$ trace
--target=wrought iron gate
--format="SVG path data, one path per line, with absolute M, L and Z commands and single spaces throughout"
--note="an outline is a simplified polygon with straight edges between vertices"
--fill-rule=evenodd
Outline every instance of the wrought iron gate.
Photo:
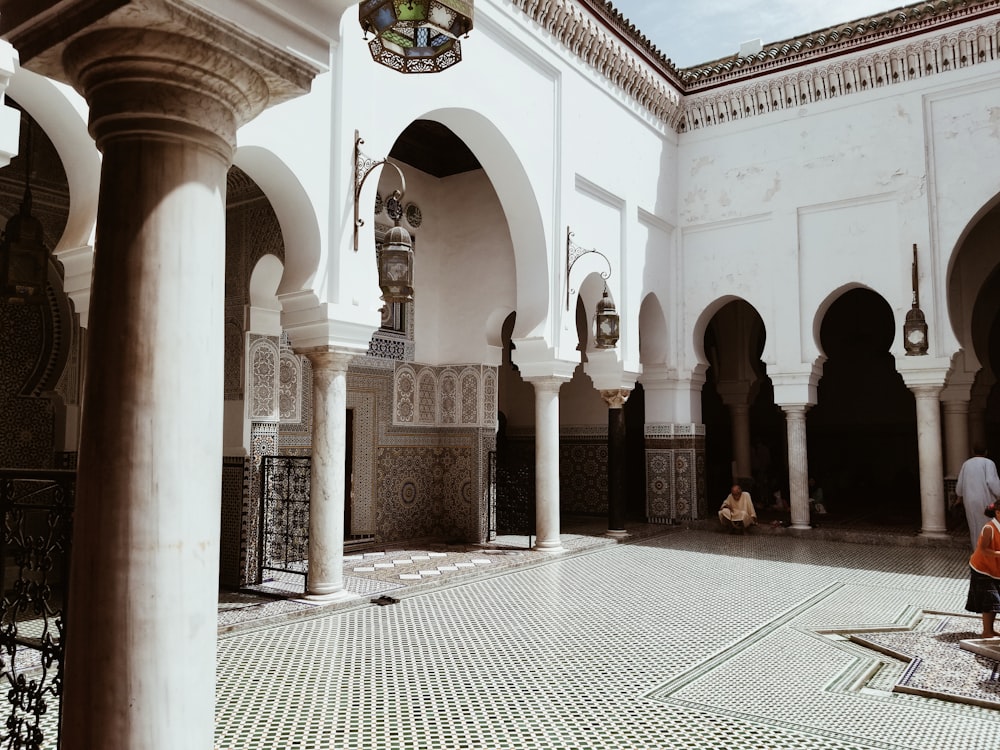
M 268 570 L 305 574 L 307 569 L 311 462 L 310 457 L 266 456 L 262 458 L 262 487 L 260 551 L 261 571 Z
M 64 635 L 66 627 L 70 543 L 76 479 L 74 471 L 36 470 L 0 470 L 0 509 L 3 513 L 3 533 L 0 542 L 3 564 L 3 594 L 0 600 L 0 680 L 7 679 L 8 716 L 0 728 L 0 747 L 32 750 L 58 746 L 63 682 Z
M 528 546 L 531 547 L 531 537 L 535 535 L 535 515 L 534 476 L 533 467 L 527 464 L 508 465 L 506 461 L 499 461 L 497 451 L 491 451 L 489 455 L 489 475 L 491 520 L 490 537 L 494 539 L 496 535 L 528 535 Z

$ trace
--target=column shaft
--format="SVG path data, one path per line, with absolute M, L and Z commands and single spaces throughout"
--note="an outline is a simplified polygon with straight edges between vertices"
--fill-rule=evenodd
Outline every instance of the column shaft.
M 969 401 L 943 401 L 947 477 L 957 478 L 959 472 L 964 461 L 971 456 L 969 441 Z
M 69 586 L 61 744 L 67 750 L 154 748 L 158 750 L 208 750 L 213 747 L 218 595 L 223 394 L 226 178 L 238 125 L 256 114 L 268 99 L 267 83 L 251 67 L 211 42 L 153 29 L 107 27 L 78 34 L 61 55 L 67 74 L 89 102 L 89 129 L 103 153 L 98 211 L 89 340 Z
M 327 600 L 349 597 L 344 588 L 343 565 L 346 471 L 346 452 L 347 368 L 355 353 L 328 351 L 312 351 L 307 353 L 313 365 L 313 402 L 314 406 L 309 519 L 309 555 L 306 593 L 309 598 Z
M 784 405 L 780 408 L 785 410 L 788 448 L 788 464 L 791 513 L 791 528 L 804 529 L 811 529 L 809 503 L 807 435 L 805 418 L 807 405 Z
M 217 153 L 185 141 L 118 139 L 105 145 L 98 215 L 98 238 L 90 319 L 89 346 L 71 566 L 62 741 L 64 748 L 211 748 L 213 739 L 221 485 L 226 164 Z
M 750 428 L 749 406 L 745 404 L 729 404 L 731 417 L 733 458 L 735 465 L 733 480 L 752 476 Z
M 536 423 L 536 548 L 545 551 L 561 550 L 560 525 L 559 446 L 559 407 L 558 392 L 563 380 L 555 378 L 543 378 L 531 381 L 535 389 Z
M 921 536 L 942 537 L 947 536 L 943 474 L 940 409 L 939 395 L 941 390 L 940 386 L 909 386 L 916 398 L 917 429 L 922 522 Z
M 619 536 L 625 533 L 626 471 L 626 426 L 624 409 L 619 406 L 608 409 L 608 531 Z

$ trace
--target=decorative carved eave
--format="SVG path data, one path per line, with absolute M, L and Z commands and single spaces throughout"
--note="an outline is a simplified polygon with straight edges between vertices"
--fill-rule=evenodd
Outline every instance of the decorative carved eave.
M 812 64 L 828 58 L 856 52 L 878 45 L 945 28 L 996 13 L 1000 7 L 998 0 L 937 0 L 933 2 L 921 2 L 767 45 L 758 53 L 747 56 L 735 55 L 679 71 L 683 89 L 686 95 L 729 83 L 739 79 L 753 77 L 804 64 Z
M 624 43 L 652 67 L 657 70 L 670 82 L 679 88 L 683 85 L 681 72 L 665 54 L 656 47 L 638 28 L 609 2 L 598 0 L 579 0 L 580 4 L 592 13 Z
M 877 47 L 848 50 L 856 54 L 839 54 L 823 64 L 807 66 L 791 65 L 775 70 L 763 67 L 723 87 L 717 87 L 703 93 L 685 97 L 683 104 L 684 116 L 679 126 L 680 131 L 689 131 L 862 92 L 985 63 L 995 63 L 1000 57 L 1000 17 L 997 13 L 998 0 L 988 0 L 979 7 L 990 6 L 992 15 L 981 22 L 956 28 L 950 25 L 934 35 L 911 38 L 909 34 L 900 34 L 900 44 L 893 44 L 894 38 L 882 39 Z
M 670 127 L 682 132 L 886 85 L 1000 59 L 1000 38 L 996 16 L 1000 15 L 1000 0 L 933 0 L 916 3 L 765 46 L 759 53 L 748 56 L 735 55 L 690 68 L 679 69 L 609 2 L 598 0 L 511 0 L 515 5 L 566 47 Z
M 605 4 L 584 0 L 578 5 L 570 0 L 513 0 L 513 5 L 522 11 L 569 51 L 581 59 L 671 129 L 676 129 L 682 116 L 678 86 L 669 62 L 646 40 L 630 29 L 626 32 L 623 17 Z

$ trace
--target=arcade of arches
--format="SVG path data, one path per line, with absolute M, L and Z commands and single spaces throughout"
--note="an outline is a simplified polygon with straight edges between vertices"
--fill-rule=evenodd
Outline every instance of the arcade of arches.
M 204 747 L 212 732 L 217 588 L 256 585 L 271 564 L 303 573 L 303 594 L 317 604 L 345 600 L 344 545 L 424 540 L 483 542 L 496 533 L 508 500 L 528 510 L 503 517 L 532 530 L 538 551 L 560 552 L 562 515 L 606 516 L 609 535 L 624 536 L 630 522 L 709 523 L 732 481 L 748 484 L 762 508 L 808 535 L 810 477 L 822 486 L 829 515 L 947 537 L 947 486 L 976 443 L 1000 452 L 1000 255 L 1000 194 L 983 164 L 1000 157 L 993 104 L 1000 81 L 1000 11 L 982 0 L 914 5 L 828 35 L 681 72 L 601 2 L 480 2 L 482 46 L 444 75 L 404 78 L 374 65 L 344 2 L 287 4 L 278 23 L 264 4 L 139 0 L 123 3 L 39 3 L 40 10 L 0 14 L 7 54 L 19 50 L 25 70 L 1 72 L 8 108 L 23 109 L 17 153 L 0 172 L 0 220 L 37 218 L 48 253 L 44 291 L 31 299 L 11 283 L 0 301 L 0 470 L 75 470 L 77 498 L 68 596 L 79 605 L 66 638 L 65 721 L 75 729 L 67 747 L 141 746 L 148 736 L 169 736 L 181 747 Z M 375 262 L 396 225 L 413 240 L 415 300 L 378 304 Z M 902 321 L 919 299 L 929 327 L 929 349 L 915 354 L 902 345 Z M 621 315 L 620 339 L 608 348 L 594 337 L 595 309 L 605 293 Z M 306 500 L 280 521 L 267 508 L 272 488 Z M 185 658 L 176 660 L 176 627 L 184 631 Z M 65 4 L 87 8 L 53 24 Z M 597 252 L 571 256 L 570 238 Z M 283 458 L 288 475 L 267 474 Z

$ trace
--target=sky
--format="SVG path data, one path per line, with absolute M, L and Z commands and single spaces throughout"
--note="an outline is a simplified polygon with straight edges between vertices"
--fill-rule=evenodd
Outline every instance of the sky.
M 780 41 L 894 9 L 910 3 L 891 0 L 837 0 L 833 2 L 818 2 L 814 0 L 702 0 L 698 3 L 687 0 L 611 0 L 612 4 L 620 11 L 668 57 L 680 68 L 692 67 L 738 53 L 741 43 L 760 38 L 765 44 Z

